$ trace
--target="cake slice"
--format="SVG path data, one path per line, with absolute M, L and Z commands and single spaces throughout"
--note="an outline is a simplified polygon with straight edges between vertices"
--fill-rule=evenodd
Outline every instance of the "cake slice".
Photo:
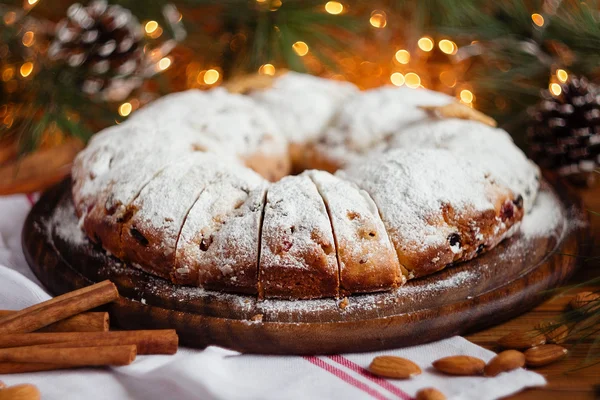
M 508 188 L 492 179 L 482 165 L 474 164 L 443 149 L 409 150 L 397 149 L 337 173 L 338 175 L 354 182 L 369 193 L 375 202 L 398 255 L 401 264 L 409 270 L 410 277 L 428 275 L 454 262 L 471 259 L 513 233 L 524 214 L 522 200 Z
M 107 128 L 98 134 L 93 136 L 85 149 L 80 152 L 73 161 L 72 176 L 72 191 L 75 208 L 78 216 L 81 217 L 87 212 L 89 207 L 95 203 L 95 198 L 97 194 L 106 184 L 107 179 L 111 171 L 113 161 L 121 149 L 127 148 L 132 135 L 135 135 L 136 130 L 134 125 L 120 125 Z
M 268 190 L 262 229 L 259 271 L 259 296 L 263 298 L 282 298 L 305 299 L 327 297 L 337 297 L 339 293 L 339 271 L 334 240 L 330 221 L 323 201 L 315 185 L 307 175 L 288 176 L 273 184 Z
M 150 181 L 168 165 L 177 162 L 182 158 L 195 153 L 195 146 L 198 134 L 175 124 L 176 134 L 170 134 L 161 128 L 132 122 L 123 125 L 119 132 L 122 137 L 129 136 L 129 141 L 134 137 L 138 137 L 136 146 L 119 146 L 107 149 L 93 145 L 88 149 L 96 149 L 99 154 L 104 154 L 97 159 L 102 161 L 90 166 L 87 174 L 93 174 L 96 178 L 85 183 L 89 193 L 80 203 L 82 222 L 83 227 L 90 238 L 118 257 L 123 256 L 120 238 L 120 227 L 127 214 L 128 207 Z
M 388 290 L 404 283 L 405 279 L 395 251 L 389 238 L 374 202 L 368 194 L 350 182 L 341 179 L 323 171 L 312 170 L 305 173 L 313 180 L 325 202 L 332 225 L 335 240 L 340 271 L 340 295 L 347 295 L 352 293 L 369 292 Z
M 447 149 L 453 153 L 485 168 L 496 181 L 501 182 L 507 186 L 516 194 L 522 197 L 524 211 L 529 212 L 539 190 L 540 170 L 514 143 L 510 135 L 504 130 L 490 127 L 478 122 L 458 119 L 448 119 L 440 120 L 432 119 L 415 124 L 396 134 L 389 142 L 389 147 L 410 149 L 423 148 L 434 148 Z
M 125 214 L 122 219 L 121 238 L 121 246 L 123 250 L 123 259 L 137 267 L 165 278 L 169 278 L 175 264 L 176 243 L 185 219 L 188 213 L 205 187 L 216 180 L 223 165 L 216 156 L 203 153 L 194 153 L 183 157 L 178 161 L 168 165 L 153 178 L 141 191 L 135 200 L 128 206 Z
M 218 181 L 207 186 L 195 203 L 188 214 L 179 237 L 172 278 L 175 283 L 199 286 L 209 289 L 230 291 L 240 293 L 257 294 L 257 286 L 260 231 L 267 186 L 267 182 L 257 174 L 246 168 L 227 168 L 217 177 Z

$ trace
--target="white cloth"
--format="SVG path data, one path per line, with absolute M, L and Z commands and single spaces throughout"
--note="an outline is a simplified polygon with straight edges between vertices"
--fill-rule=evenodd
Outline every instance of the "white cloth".
M 486 361 L 493 357 L 494 353 L 469 342 L 461 337 L 453 337 L 439 342 L 408 348 L 371 353 L 311 357 L 246 355 L 216 347 L 199 350 L 181 348 L 175 356 L 139 356 L 131 366 L 100 369 L 87 369 L 33 373 L 14 375 L 0 375 L 0 379 L 7 384 L 32 383 L 38 386 L 45 400 L 72 398 L 83 398 L 87 400 L 112 399 L 139 399 L 150 400 L 179 399 L 335 399 L 412 399 L 419 389 L 426 387 L 436 387 L 450 399 L 478 400 L 495 399 L 517 392 L 527 387 L 545 385 L 544 377 L 536 373 L 520 369 L 491 378 L 477 377 L 448 377 L 432 371 L 431 362 L 445 356 L 464 354 L 479 357 Z M 25 196 L 0 197 L 0 309 L 20 309 L 49 298 L 29 269 L 23 257 L 20 238 L 22 225 L 33 199 Z M 424 372 L 420 375 L 408 381 L 380 379 L 369 374 L 366 370 L 373 357 L 383 354 L 405 357 L 417 363 Z

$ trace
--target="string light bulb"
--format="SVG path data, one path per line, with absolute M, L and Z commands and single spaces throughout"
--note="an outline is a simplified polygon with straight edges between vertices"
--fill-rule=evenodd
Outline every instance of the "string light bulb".
M 170 67 L 170 66 L 172 62 L 170 58 L 168 57 L 163 57 L 158 63 L 158 68 L 159 70 L 163 71 Z
M 218 81 L 220 76 L 219 72 L 215 69 L 208 69 L 204 74 L 203 80 L 205 84 L 210 85 L 214 84 Z
M 559 96 L 562 92 L 562 90 L 561 86 L 557 83 L 552 83 L 549 85 L 549 89 L 551 93 L 555 96 Z
M 404 85 L 405 81 L 405 78 L 403 74 L 399 72 L 395 72 L 391 74 L 390 79 L 391 83 L 396 86 L 400 86 Z
M 16 20 L 17 16 L 15 12 L 11 11 L 10 11 L 6 13 L 3 18 L 5 24 L 8 25 L 12 25 Z
M 35 39 L 34 32 L 30 31 L 28 31 L 24 33 L 22 40 L 22 42 L 25 47 L 29 47 L 33 45 L 35 41 Z
M 1 76 L 2 80 L 6 82 L 10 80 L 14 77 L 14 69 L 11 67 L 6 67 L 3 71 Z
M 308 53 L 309 49 L 308 45 L 305 42 L 301 41 L 296 41 L 292 46 L 292 47 L 296 54 L 300 56 L 304 56 Z
M 269 75 L 271 76 L 275 75 L 275 67 L 271 64 L 268 63 L 263 65 L 258 69 L 259 74 L 265 75 Z
M 449 70 L 450 71 L 445 71 L 441 72 L 439 78 L 441 83 L 449 87 L 453 87 L 455 86 L 457 81 L 455 73 L 453 71 Z
M 23 8 L 26 10 L 29 10 L 35 6 L 39 1 L 40 0 L 24 0 L 23 4 Z
M 544 18 L 541 14 L 537 13 L 535 13 L 531 15 L 531 18 L 533 22 L 536 26 L 541 27 L 543 26 L 545 22 Z
M 559 69 L 556 71 L 556 75 L 559 81 L 563 83 L 564 83 L 567 81 L 568 77 L 568 73 L 563 69 Z
M 401 64 L 408 64 L 410 60 L 410 54 L 407 50 L 403 49 L 399 50 L 395 53 L 395 59 Z
M 276 11 L 282 4 L 281 0 L 271 0 L 269 10 L 272 11 Z
M 420 86 L 421 84 L 421 80 L 418 74 L 411 72 L 409 73 L 408 73 L 404 76 L 405 80 L 405 84 L 410 88 L 416 88 Z
M 438 46 L 440 50 L 444 53 L 449 55 L 451 54 L 455 54 L 457 50 L 457 46 L 456 45 L 453 41 L 447 39 L 443 39 L 438 42 Z
M 426 52 L 430 52 L 433 48 L 434 44 L 432 39 L 428 37 L 423 37 L 419 39 L 417 43 L 419 48 L 422 50 Z
M 158 29 L 159 25 L 156 21 L 151 20 L 146 23 L 144 28 L 146 33 L 148 34 L 152 34 L 154 32 Z
M 125 102 L 119 106 L 118 111 L 119 115 L 125 117 L 127 116 L 132 112 L 133 108 L 132 104 L 128 102 Z
M 344 8 L 343 4 L 339 2 L 335 1 L 328 1 L 325 5 L 325 9 L 328 13 L 333 15 L 337 15 L 343 12 Z
M 387 17 L 385 12 L 380 10 L 374 10 L 371 14 L 371 16 L 369 20 L 370 24 L 374 27 L 380 29 L 384 28 L 387 24 Z
M 20 73 L 23 77 L 27 77 L 32 73 L 34 65 L 32 62 L 25 62 L 20 68 Z
M 473 93 L 470 90 L 466 89 L 462 89 L 459 95 L 461 101 L 468 104 L 473 102 L 474 98 L 474 97 Z

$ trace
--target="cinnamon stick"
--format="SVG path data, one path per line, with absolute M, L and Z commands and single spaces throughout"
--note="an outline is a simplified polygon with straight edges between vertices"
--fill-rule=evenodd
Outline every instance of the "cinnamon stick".
M 41 394 L 36 386 L 29 384 L 20 384 L 22 385 L 17 385 L 4 389 L 0 390 L 0 400 L 38 400 L 41 398 Z
M 80 366 L 64 365 L 44 363 L 27 363 L 5 362 L 0 362 L 0 374 L 4 375 L 7 374 L 16 374 L 34 372 L 46 371 L 50 371 L 64 369 L 68 369 L 81 368 L 86 366 Z
M 23 333 L 32 332 L 56 322 L 83 312 L 115 300 L 118 298 L 118 292 L 116 286 L 111 282 L 107 280 L 91 286 L 62 295 L 30 307 L 0 319 L 0 333 Z
M 52 344 L 59 343 L 78 343 L 77 347 L 84 344 L 91 346 L 101 346 L 122 344 L 123 345 L 136 345 L 138 354 L 176 354 L 178 346 L 178 337 L 175 330 L 139 330 L 137 331 L 85 332 L 81 333 L 66 332 L 62 333 L 38 333 L 8 334 L 0 335 L 0 349 L 5 348 Z
M 121 345 L 119 346 L 106 346 L 65 348 L 61 347 L 57 348 L 51 348 L 39 346 L 19 347 L 0 349 L 0 362 L 35 363 L 48 363 L 62 365 L 80 366 L 129 365 L 136 357 L 136 345 Z
M 109 314 L 106 312 L 88 312 L 73 316 L 49 325 L 36 331 L 37 332 L 100 332 L 109 330 Z M 8 310 L 0 310 L 0 318 L 8 316 L 13 314 L 18 311 Z

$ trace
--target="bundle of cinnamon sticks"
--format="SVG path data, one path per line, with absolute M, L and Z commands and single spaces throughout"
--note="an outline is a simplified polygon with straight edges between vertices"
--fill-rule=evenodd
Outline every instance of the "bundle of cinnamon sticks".
M 174 330 L 109 331 L 109 315 L 104 312 L 85 312 L 115 300 L 119 297 L 116 286 L 109 280 L 56 297 L 52 299 L 19 311 L 0 311 L 0 374 L 6 374 L 86 367 L 127 365 L 134 361 L 137 354 L 175 354 L 178 347 L 178 336 Z

